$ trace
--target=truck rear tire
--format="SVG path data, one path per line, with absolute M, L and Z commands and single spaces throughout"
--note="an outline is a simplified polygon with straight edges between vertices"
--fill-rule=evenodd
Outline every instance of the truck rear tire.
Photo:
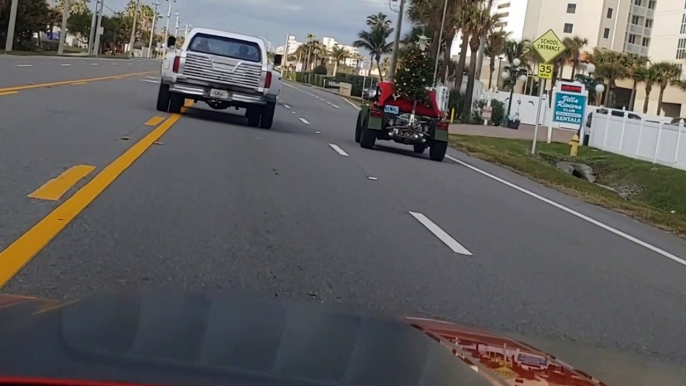
M 248 108 L 246 114 L 246 116 L 248 120 L 248 125 L 252 127 L 258 127 L 260 124 L 260 120 L 261 116 L 260 111 L 256 108 Z
M 363 124 L 362 123 L 362 112 L 359 112 L 358 115 L 355 131 L 355 142 L 360 143 L 361 133 Z
M 361 147 L 367 149 L 371 149 L 374 147 L 377 137 L 377 132 L 366 127 L 363 127 L 361 131 L 361 135 L 360 142 Z
M 170 93 L 170 94 L 169 112 L 174 113 L 180 113 L 185 101 L 184 95 L 175 93 Z
M 442 162 L 446 154 L 447 150 L 447 142 L 439 142 L 435 141 L 431 144 L 430 149 L 430 159 L 432 160 Z
M 414 152 L 418 154 L 423 154 L 427 147 L 425 143 L 420 143 L 418 144 L 414 144 Z
M 272 127 L 275 110 L 275 106 L 276 106 L 275 102 L 268 102 L 263 108 L 261 113 L 261 117 L 259 126 L 265 129 L 269 129 Z
M 169 85 L 167 84 L 160 83 L 158 94 L 156 107 L 158 111 L 165 112 L 169 112 L 170 98 Z

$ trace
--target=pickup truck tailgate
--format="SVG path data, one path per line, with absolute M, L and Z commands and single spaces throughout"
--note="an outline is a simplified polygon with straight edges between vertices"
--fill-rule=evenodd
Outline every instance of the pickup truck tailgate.
M 253 89 L 256 90 L 261 87 L 262 77 L 262 70 L 260 64 L 254 64 L 236 59 L 228 58 L 217 58 L 188 52 L 182 70 L 182 74 L 190 78 L 193 78 L 234 86 Z

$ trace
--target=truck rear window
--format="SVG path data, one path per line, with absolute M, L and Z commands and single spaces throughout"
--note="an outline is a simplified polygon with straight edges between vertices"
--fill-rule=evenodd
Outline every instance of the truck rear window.
M 198 34 L 193 37 L 188 50 L 209 54 L 233 58 L 246 61 L 255 62 L 261 62 L 261 53 L 259 45 L 256 43 L 225 37 L 202 34 Z

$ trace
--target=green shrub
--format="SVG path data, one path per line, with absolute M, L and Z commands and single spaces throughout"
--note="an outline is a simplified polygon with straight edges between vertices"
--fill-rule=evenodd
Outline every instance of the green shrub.
M 496 126 L 500 126 L 502 122 L 503 118 L 505 114 L 505 108 L 504 103 L 496 99 L 492 99 L 491 103 L 492 107 L 492 114 L 491 121 L 492 125 Z
M 316 67 L 315 68 L 313 71 L 314 74 L 321 75 L 327 75 L 328 73 L 325 65 L 320 65 Z

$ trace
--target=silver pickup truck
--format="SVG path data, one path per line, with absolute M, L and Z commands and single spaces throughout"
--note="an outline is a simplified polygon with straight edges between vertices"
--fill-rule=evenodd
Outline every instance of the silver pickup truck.
M 214 109 L 245 108 L 249 125 L 268 129 L 272 126 L 276 103 L 276 98 L 280 89 L 280 76 L 268 61 L 267 53 L 262 39 L 245 35 L 209 29 L 196 28 L 191 31 L 182 48 L 166 55 L 161 68 L 161 81 L 157 102 L 157 110 L 179 113 L 186 99 L 205 102 Z M 176 39 L 171 36 L 167 46 L 173 47 Z

